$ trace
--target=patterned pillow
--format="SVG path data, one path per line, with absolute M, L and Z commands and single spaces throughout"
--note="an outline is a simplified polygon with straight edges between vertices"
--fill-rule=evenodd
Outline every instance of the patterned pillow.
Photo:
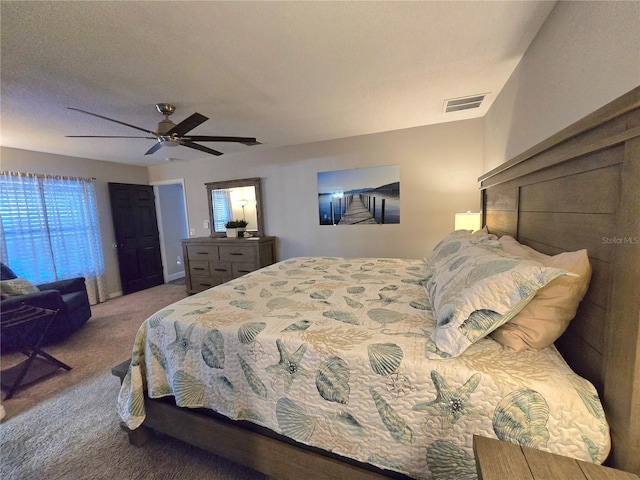
M 520 259 L 510 256 L 503 251 L 500 243 L 490 238 L 484 238 L 480 241 L 462 246 L 455 252 L 436 262 L 432 277 L 426 287 L 432 301 L 436 325 L 433 339 L 438 349 L 446 356 L 456 356 L 462 353 L 471 345 L 508 321 L 530 301 L 538 290 L 552 280 L 569 272 L 563 270 L 545 267 L 538 262 Z M 428 358 L 440 358 L 444 355 L 426 353 Z
M 485 228 L 472 233 L 472 230 L 456 230 L 446 236 L 436 245 L 427 259 L 426 262 L 429 267 L 434 268 L 443 263 L 448 261 L 450 257 L 455 255 L 460 251 L 466 247 L 493 240 L 497 240 L 496 236 L 488 233 Z
M 2 298 L 6 298 L 12 296 L 16 296 L 39 292 L 40 291 L 37 286 L 34 285 L 27 280 L 23 278 L 17 278 L 9 280 L 4 280 L 0 281 L 0 290 Z

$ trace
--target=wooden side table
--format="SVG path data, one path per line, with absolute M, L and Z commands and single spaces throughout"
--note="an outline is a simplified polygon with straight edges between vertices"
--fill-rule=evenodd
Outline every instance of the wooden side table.
M 604 480 L 640 480 L 637 475 L 585 462 L 535 449 L 529 448 L 490 438 L 474 435 L 473 446 L 479 480 Z

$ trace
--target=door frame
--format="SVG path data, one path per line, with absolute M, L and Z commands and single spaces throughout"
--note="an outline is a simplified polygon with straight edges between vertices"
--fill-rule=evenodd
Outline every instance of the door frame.
M 159 198 L 159 186 L 168 185 L 179 184 L 182 186 L 182 190 L 184 210 L 184 223 L 185 230 L 189 235 L 188 211 L 184 178 L 177 178 L 179 179 L 174 179 L 150 182 L 149 185 L 153 186 L 155 196 L 157 200 L 155 203 L 160 241 L 160 249 L 163 265 L 164 282 L 167 283 L 171 281 L 176 280 L 185 276 L 184 271 L 171 274 L 168 273 L 168 265 L 165 240 L 164 235 L 163 220 Z

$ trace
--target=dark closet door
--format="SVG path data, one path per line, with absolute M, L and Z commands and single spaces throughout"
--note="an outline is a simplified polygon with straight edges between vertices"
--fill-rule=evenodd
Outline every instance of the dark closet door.
M 164 283 L 163 270 L 161 256 L 153 187 L 148 185 L 141 185 L 114 183 L 109 183 L 109 190 L 118 257 L 120 276 L 123 294 L 127 294 L 146 289 Z

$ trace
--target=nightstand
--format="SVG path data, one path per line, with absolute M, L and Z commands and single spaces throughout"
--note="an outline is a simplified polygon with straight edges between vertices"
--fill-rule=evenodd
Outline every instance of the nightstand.
M 617 470 L 530 448 L 524 447 L 498 440 L 475 435 L 473 442 L 477 470 L 479 480 L 614 480 L 640 480 L 637 475 Z

